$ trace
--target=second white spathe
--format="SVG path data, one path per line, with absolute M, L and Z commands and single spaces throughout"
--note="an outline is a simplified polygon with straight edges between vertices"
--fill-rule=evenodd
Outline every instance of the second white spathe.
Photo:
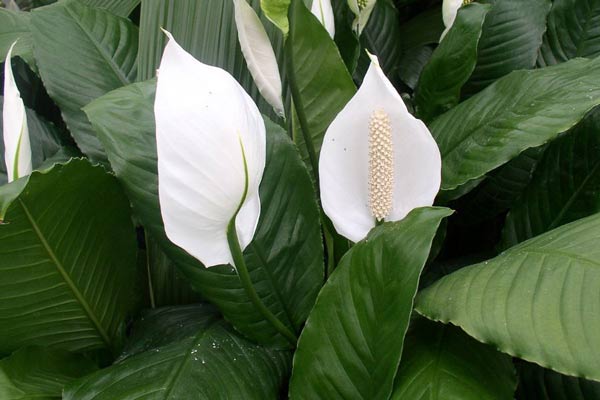
M 335 23 L 334 14 L 331 2 L 331 0 L 313 0 L 311 8 L 311 13 L 317 17 L 317 18 L 325 28 L 333 40 L 335 33 Z
M 390 171 L 371 171 L 373 162 L 370 158 L 370 123 L 384 115 L 384 132 L 391 128 L 391 143 L 393 159 L 387 166 L 392 168 L 391 208 L 383 221 L 400 221 L 414 208 L 432 205 L 441 185 L 441 157 L 437 144 L 424 123 L 410 114 L 400 96 L 379 66 L 376 58 L 372 57 L 371 64 L 361 86 L 355 95 L 336 117 L 326 132 L 320 154 L 319 167 L 320 192 L 324 211 L 340 234 L 355 242 L 362 240 L 377 223 L 371 204 L 383 204 L 382 199 L 374 198 L 369 186 L 378 173 L 386 174 Z
M 160 207 L 166 233 L 171 241 L 199 260 L 207 267 L 233 262 L 226 235 L 228 225 L 238 212 L 235 226 L 242 250 L 248 245 L 254 236 L 260 214 L 259 185 L 265 168 L 266 146 L 265 125 L 257 106 L 235 79 L 225 70 L 202 63 L 188 53 L 170 36 L 158 72 L 155 107 Z

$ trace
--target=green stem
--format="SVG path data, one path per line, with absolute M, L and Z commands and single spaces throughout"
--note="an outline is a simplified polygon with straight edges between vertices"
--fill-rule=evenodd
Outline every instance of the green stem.
M 295 334 L 286 327 L 264 304 L 258 295 L 255 289 L 249 274 L 243 255 L 235 227 L 235 218 L 228 224 L 227 234 L 227 238 L 232 257 L 242 285 L 253 304 L 264 317 L 268 321 L 273 325 L 275 329 L 285 337 L 294 348 L 297 342 L 297 338 Z

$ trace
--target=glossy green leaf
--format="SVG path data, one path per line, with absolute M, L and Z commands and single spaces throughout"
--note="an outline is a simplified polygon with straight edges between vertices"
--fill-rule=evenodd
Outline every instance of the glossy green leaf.
M 516 397 L 519 400 L 596 400 L 600 399 L 600 382 L 591 381 L 562 375 L 547 369 L 542 368 L 534 364 L 524 363 L 518 366 L 519 378 L 519 385 Z
M 289 16 L 290 27 L 289 36 L 286 41 L 285 54 L 288 76 L 294 105 L 300 125 L 293 133 L 295 142 L 298 146 L 304 160 L 310 169 L 315 169 L 318 164 L 318 156 L 325 132 L 329 125 L 354 94 L 356 90 L 355 86 L 335 44 L 317 18 L 313 16 L 301 0 L 292 0 Z
M 490 346 L 482 344 L 471 338 L 458 328 L 435 323 L 422 319 L 412 322 L 405 341 L 405 349 L 395 381 L 394 390 L 390 400 L 439 400 L 512 400 L 516 384 L 516 374 L 510 357 L 498 352 Z
M 403 221 L 392 223 L 386 223 L 370 232 L 366 239 L 356 244 L 344 257 L 321 291 L 300 338 L 294 359 L 290 393 L 290 399 L 388 399 L 391 393 L 395 374 L 402 354 L 404 336 L 407 330 L 420 275 L 428 256 L 434 236 L 442 219 L 450 214 L 450 210 L 443 208 L 421 208 L 412 211 Z
M 596 85 L 600 78 L 600 59 L 591 60 L 577 59 L 556 66 L 530 71 L 516 71 L 494 83 L 486 89 L 437 118 L 430 126 L 432 133 L 439 145 L 443 160 L 442 181 L 442 190 L 452 190 L 468 182 L 482 177 L 488 172 L 504 164 L 528 148 L 542 145 L 569 129 L 581 120 L 586 113 L 600 103 L 600 86 Z
M 465 93 L 470 94 L 477 93 L 498 79 L 515 70 L 530 69 L 535 66 L 538 53 L 546 27 L 546 16 L 550 8 L 551 0 L 485 0 L 493 5 L 486 18 L 478 48 L 478 57 L 477 64 L 469 81 L 465 87 Z
M 207 64 L 220 67 L 231 73 L 257 103 L 261 111 L 273 118 L 277 118 L 271 106 L 261 97 L 248 69 L 240 48 L 234 15 L 233 0 L 152 0 L 143 2 L 141 9 L 140 31 L 139 72 L 138 80 L 143 81 L 155 77 L 166 42 L 166 35 L 161 31 L 161 27 L 172 33 L 179 44 L 197 59 Z M 260 10 L 259 4 L 260 0 L 248 0 L 260 17 L 278 58 L 282 59 L 283 36 L 279 29 L 266 19 Z
M 547 18 L 547 28 L 539 54 L 538 64 L 542 66 L 557 64 L 578 57 L 595 57 L 600 55 L 600 0 L 554 0 Z
M 288 351 L 268 349 L 251 343 L 241 337 L 210 308 L 198 304 L 176 308 L 158 309 L 147 314 L 137 328 L 141 330 L 132 337 L 135 348 L 126 353 L 126 357 L 112 366 L 75 382 L 65 392 L 63 400 L 128 400 L 136 398 L 158 400 L 194 398 L 199 400 L 234 399 L 255 400 L 276 399 L 289 372 L 290 356 Z
M 26 112 L 32 152 L 32 162 L 34 170 L 38 168 L 48 159 L 55 155 L 61 148 L 64 144 L 57 130 L 53 125 L 37 115 L 33 110 L 26 109 Z M 1 140 L 3 129 L 2 113 L 0 113 L 0 186 L 7 182 L 4 148 L 4 141 Z M 3 110 L 3 97 L 0 95 L 0 110 Z
M 417 113 L 421 119 L 427 122 L 458 104 L 460 100 L 461 89 L 475 68 L 477 57 L 477 47 L 485 17 L 491 6 L 474 3 L 460 8 L 452 28 L 433 53 L 429 62 L 422 71 L 416 91 L 415 100 Z
M 10 205 L 0 215 L 0 288 L 0 320 L 4 329 L 0 329 L 0 353 L 8 353 L 22 346 L 37 345 L 80 351 L 107 348 L 114 351 L 121 343 L 125 320 L 135 309 L 139 292 L 136 287 L 136 242 L 128 202 L 115 178 L 107 173 L 102 167 L 94 167 L 84 160 L 73 160 L 66 164 L 57 166 L 46 172 L 34 172 L 31 176 L 0 187 L 0 202 Z M 21 191 L 16 193 L 9 188 L 21 185 Z
M 260 0 L 260 4 L 261 8 L 268 19 L 274 24 L 285 34 L 287 34 L 289 30 L 288 14 L 288 10 L 291 0 Z
M 66 1 L 32 11 L 31 23 L 34 41 L 34 51 L 40 74 L 49 95 L 60 108 L 65 121 L 80 149 L 94 161 L 106 161 L 106 155 L 89 122 L 81 109 L 91 101 L 112 90 L 134 81 L 137 73 L 137 46 L 138 30 L 130 21 L 115 16 L 105 11 L 85 6 L 75 1 Z
M 121 17 L 125 17 L 129 16 L 134 9 L 140 4 L 141 0 L 79 0 L 83 3 L 89 6 L 97 8 L 103 9 Z
M 561 227 L 511 248 L 492 260 L 461 269 L 441 279 L 417 295 L 416 308 L 418 312 L 433 320 L 458 325 L 470 335 L 482 342 L 492 344 L 503 352 L 541 365 L 565 374 L 600 380 L 600 350 L 597 333 L 600 328 L 600 290 L 600 269 L 597 261 L 600 254 L 597 239 L 600 234 L 600 213 Z
M 549 145 L 537 167 L 531 181 L 523 195 L 508 214 L 503 234 L 503 247 L 506 248 L 567 223 L 590 215 L 600 211 L 600 118 L 600 113 L 594 111 L 567 135 L 558 139 Z
M 4 400 L 57 400 L 62 398 L 62 391 L 65 386 L 76 379 L 84 376 L 97 370 L 96 365 L 90 360 L 80 355 L 73 354 L 63 350 L 52 350 L 41 347 L 32 346 L 23 348 L 14 353 L 10 356 L 0 361 L 0 397 Z
M 280 127 L 267 120 L 267 162 L 260 189 L 262 211 L 255 237 L 245 252 L 247 265 L 259 295 L 272 312 L 294 331 L 299 331 L 312 307 L 323 280 L 323 251 L 319 226 L 319 214 L 311 181 L 296 149 Z M 218 305 L 224 316 L 242 332 L 252 338 L 265 343 L 284 343 L 283 338 L 266 322 L 247 297 L 234 270 L 230 267 L 203 268 L 201 264 L 179 248 L 171 244 L 166 237 L 159 208 L 157 184 L 156 155 L 153 109 L 154 89 L 153 81 L 132 85 L 111 93 L 88 106 L 86 111 L 105 145 L 114 171 L 123 184 L 143 225 L 161 245 L 166 253 L 182 270 L 190 281 L 206 299 Z
M 13 56 L 20 56 L 31 66 L 35 65 L 30 27 L 30 14 L 26 12 L 16 12 L 0 8 L 0 59 L 3 63 L 6 58 L 9 49 L 13 42 L 18 41 L 13 50 Z

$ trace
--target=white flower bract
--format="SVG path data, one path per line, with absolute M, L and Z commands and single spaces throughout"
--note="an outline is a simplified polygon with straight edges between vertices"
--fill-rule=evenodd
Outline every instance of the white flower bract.
M 328 32 L 331 38 L 334 38 L 335 34 L 335 23 L 333 9 L 331 4 L 331 0 L 313 0 L 312 4 L 311 9 L 312 14 L 315 15 Z

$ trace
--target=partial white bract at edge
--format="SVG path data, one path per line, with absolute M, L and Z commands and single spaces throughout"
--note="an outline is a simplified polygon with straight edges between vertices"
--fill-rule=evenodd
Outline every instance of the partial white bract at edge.
M 188 53 L 167 33 L 169 41 L 164 51 L 158 74 L 155 107 L 160 207 L 166 233 L 169 239 L 200 261 L 207 267 L 233 262 L 226 235 L 228 225 L 241 205 L 236 218 L 236 229 L 242 250 L 250 243 L 255 233 L 260 213 L 259 185 L 265 168 L 266 146 L 265 125 L 257 106 L 235 79 L 225 70 L 201 63 Z
M 235 20 L 241 49 L 249 69 L 260 93 L 265 99 L 274 109 L 278 115 L 284 116 L 284 108 L 282 98 L 282 85 L 276 57 L 270 41 L 262 23 L 253 8 L 248 4 L 246 0 L 233 0 L 235 8 Z
M 21 177 L 28 175 L 32 172 L 32 158 L 30 140 L 25 107 L 16 84 L 12 71 L 11 62 L 12 52 L 16 42 L 14 42 L 9 49 L 5 63 L 4 78 L 4 95 L 3 118 L 3 136 L 5 148 L 5 162 L 7 170 L 8 182 L 13 181 Z
M 362 84 L 355 95 L 336 117 L 326 132 L 319 159 L 319 171 L 321 198 L 324 211 L 331 220 L 339 233 L 355 242 L 363 239 L 376 224 L 371 206 L 369 148 L 370 123 L 374 116 L 387 115 L 386 120 L 391 128 L 391 138 L 393 154 L 393 182 L 391 207 L 384 221 L 397 221 L 402 219 L 414 208 L 432 205 L 441 185 L 441 157 L 437 144 L 424 123 L 410 114 L 401 98 L 378 64 L 377 59 L 372 56 L 372 61 Z
M 348 5 L 351 10 L 355 15 L 356 17 L 353 23 L 353 27 L 358 34 L 360 35 L 367 24 L 371 14 L 376 4 L 377 0 L 347 0 Z
M 442 15 L 445 28 L 440 38 L 440 43 L 445 36 L 451 28 L 456 18 L 458 11 L 463 4 L 463 0 L 444 0 L 442 7 Z
M 331 3 L 331 0 L 313 0 L 312 4 L 311 9 L 312 14 L 316 16 L 327 31 L 332 39 L 334 38 L 335 34 L 335 22 L 333 10 Z

